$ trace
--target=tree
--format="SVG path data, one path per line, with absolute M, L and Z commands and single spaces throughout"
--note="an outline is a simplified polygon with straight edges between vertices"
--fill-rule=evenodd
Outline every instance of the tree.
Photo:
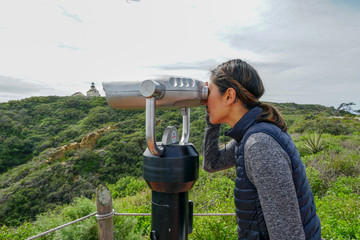
M 355 103 L 351 102 L 347 103 L 341 103 L 337 109 L 338 112 L 343 111 L 345 111 L 351 114 L 354 114 L 356 111 L 352 109 L 352 106 L 356 105 Z

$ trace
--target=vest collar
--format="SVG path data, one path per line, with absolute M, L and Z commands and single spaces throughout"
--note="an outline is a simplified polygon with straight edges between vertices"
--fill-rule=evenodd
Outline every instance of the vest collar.
M 235 124 L 233 128 L 226 132 L 225 135 L 230 137 L 236 140 L 236 141 L 240 141 L 248 128 L 256 121 L 256 117 L 262 112 L 262 109 L 259 107 L 255 107 L 251 109 Z

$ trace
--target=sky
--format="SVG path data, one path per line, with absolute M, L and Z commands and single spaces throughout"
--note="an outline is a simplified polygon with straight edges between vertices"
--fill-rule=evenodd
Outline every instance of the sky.
M 360 1 L 354 0 L 169 0 L 0 0 L 0 103 L 35 96 L 69 96 L 76 92 L 86 93 L 93 81 L 103 97 L 102 82 L 121 81 L 141 81 L 153 75 L 171 75 L 195 78 L 204 81 L 208 81 L 211 69 L 224 62 L 234 58 L 239 58 L 246 61 L 258 71 L 265 86 L 265 93 L 261 100 L 275 102 L 294 102 L 300 104 L 317 104 L 337 107 L 342 103 L 355 102 L 354 109 L 360 109 Z

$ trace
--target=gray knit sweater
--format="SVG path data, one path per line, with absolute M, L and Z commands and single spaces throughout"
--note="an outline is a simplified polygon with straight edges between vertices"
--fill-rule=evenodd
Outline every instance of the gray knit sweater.
M 264 133 L 255 133 L 250 136 L 246 142 L 244 148 L 244 156 L 245 168 L 248 178 L 257 189 L 262 209 L 265 219 L 270 238 L 278 240 L 283 239 L 294 239 L 299 240 L 305 239 L 295 188 L 292 178 L 292 174 L 290 158 L 277 141 L 272 137 Z M 235 140 L 231 140 L 226 146 L 226 148 L 219 149 L 218 141 L 220 129 L 220 125 L 213 125 L 207 121 L 207 126 L 205 130 L 205 136 L 203 144 L 203 168 L 207 171 L 214 172 L 232 167 L 236 165 L 234 152 L 235 144 Z

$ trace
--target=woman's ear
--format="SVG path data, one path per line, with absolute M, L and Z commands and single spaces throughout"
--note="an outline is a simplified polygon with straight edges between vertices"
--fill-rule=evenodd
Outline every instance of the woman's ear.
M 233 104 L 236 100 L 236 93 L 235 89 L 231 88 L 228 88 L 226 92 L 226 104 L 228 105 Z

